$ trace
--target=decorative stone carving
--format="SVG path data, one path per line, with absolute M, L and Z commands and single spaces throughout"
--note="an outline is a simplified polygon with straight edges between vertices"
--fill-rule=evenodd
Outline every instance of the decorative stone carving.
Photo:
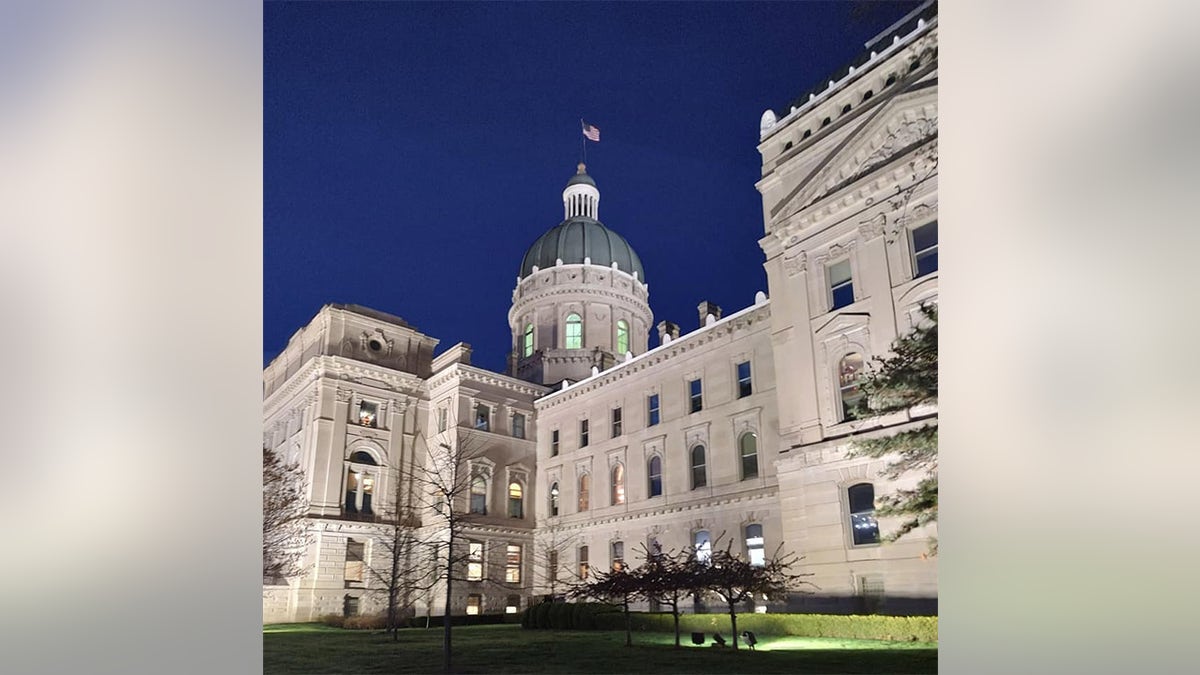
M 785 256 L 783 262 L 784 270 L 788 277 L 794 277 L 807 270 L 807 255 L 802 250 L 799 254 L 789 257 Z
M 860 234 L 866 241 L 882 235 L 884 233 L 886 225 L 886 216 L 881 213 L 870 219 L 861 222 L 858 229 Z
M 937 133 L 937 118 L 920 117 L 916 119 L 906 121 L 886 137 L 882 144 L 870 155 L 866 159 L 853 174 L 858 175 L 866 172 L 885 161 L 907 147 Z
M 352 400 L 353 392 L 351 389 L 343 388 L 339 387 L 336 391 L 336 398 L 338 402 L 348 403 Z

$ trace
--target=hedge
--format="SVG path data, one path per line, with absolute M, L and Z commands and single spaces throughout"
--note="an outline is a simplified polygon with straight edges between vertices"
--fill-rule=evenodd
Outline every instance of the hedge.
M 522 628 L 566 630 L 589 630 L 598 628 L 598 617 L 605 614 L 617 613 L 620 617 L 620 609 L 612 605 L 600 603 L 542 603 L 523 610 L 520 620 Z
M 738 614 L 738 631 L 750 630 L 761 636 L 794 636 L 903 641 L 938 642 L 937 616 L 837 615 L 807 614 Z M 729 614 L 680 614 L 680 634 L 695 632 L 722 632 L 728 635 L 731 631 Z M 635 612 L 631 614 L 632 630 L 642 632 L 674 632 L 673 616 L 669 613 L 655 613 Z M 620 613 L 596 615 L 595 620 L 598 628 L 606 630 L 624 630 L 624 619 Z
M 324 615 L 318 618 L 319 622 L 332 627 L 361 630 L 384 630 L 387 626 L 387 615 L 377 614 L 346 617 L 336 614 Z M 515 614 L 484 614 L 480 615 L 451 615 L 452 626 L 471 625 L 488 625 L 508 623 L 516 623 L 520 618 Z M 400 628 L 426 628 L 426 616 L 407 617 L 400 617 L 398 622 Z M 429 624 L 432 629 L 443 626 L 443 616 L 430 617 Z

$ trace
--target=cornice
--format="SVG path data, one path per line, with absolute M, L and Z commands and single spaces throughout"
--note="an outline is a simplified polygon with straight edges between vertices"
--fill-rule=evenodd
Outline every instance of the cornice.
M 600 526 L 625 523 L 635 523 L 697 511 L 703 512 L 724 506 L 772 500 L 772 507 L 778 504 L 774 501 L 778 492 L 778 485 L 771 485 L 764 488 L 759 488 L 751 492 L 742 492 L 715 498 L 698 499 L 684 503 L 596 517 L 593 511 L 541 519 L 538 523 L 538 528 L 551 528 L 558 532 L 577 530 L 585 530 Z
M 770 315 L 769 300 L 763 300 L 762 304 L 749 307 L 710 326 L 706 326 L 642 354 L 630 361 L 618 363 L 608 370 L 569 387 L 565 390 L 553 391 L 546 396 L 534 402 L 539 411 L 547 410 L 624 378 L 685 354 L 719 339 L 744 330 L 754 323 L 765 324 Z
M 471 382 L 496 387 L 525 396 L 535 398 L 543 395 L 550 390 L 545 387 L 460 363 L 455 363 L 439 372 L 427 381 L 427 389 L 431 391 L 450 383 L 460 384 L 464 382 Z

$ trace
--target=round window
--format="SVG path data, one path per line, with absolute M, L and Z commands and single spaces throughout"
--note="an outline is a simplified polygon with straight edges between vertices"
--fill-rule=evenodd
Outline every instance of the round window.
M 376 339 L 371 339 L 368 344 L 370 350 L 376 352 L 380 351 L 382 349 L 382 345 L 380 341 Z

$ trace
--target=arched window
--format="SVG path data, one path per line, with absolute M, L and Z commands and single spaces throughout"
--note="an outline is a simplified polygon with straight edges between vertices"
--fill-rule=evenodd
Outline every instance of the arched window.
M 351 456 L 350 461 L 357 463 L 371 465 L 377 465 L 377 463 L 369 453 L 365 451 L 357 451 Z
M 611 505 L 619 505 L 625 503 L 625 480 L 623 464 L 618 463 L 612 470 L 611 479 Z
M 572 313 L 567 316 L 566 322 L 565 343 L 565 349 L 579 349 L 583 347 L 582 330 L 582 319 L 578 314 Z
M 559 513 L 559 487 L 557 482 L 552 484 L 550 491 L 550 516 L 557 516 Z
M 522 487 L 518 482 L 514 481 L 510 483 L 508 490 L 509 495 L 508 508 L 508 515 L 512 518 L 523 518 L 523 492 Z
M 578 511 L 583 512 L 589 509 L 590 476 L 584 473 L 579 479 L 578 504 Z
M 694 545 L 696 560 L 703 564 L 707 564 L 711 559 L 711 537 L 708 531 L 702 530 L 695 533 L 694 538 Z
M 751 432 L 747 432 L 740 437 L 739 442 L 739 446 L 741 459 L 742 479 L 744 480 L 758 477 L 757 437 L 755 433 Z
M 851 353 L 842 358 L 839 364 L 839 387 L 843 421 L 849 421 L 857 418 L 856 407 L 863 397 L 860 385 L 864 366 L 863 357 L 857 353 Z
M 534 346 L 534 327 L 532 323 L 525 325 L 523 340 L 523 356 L 528 357 L 532 355 Z
M 706 486 L 705 446 L 701 445 L 694 446 L 690 452 L 691 464 L 692 489 L 695 489 Z
M 765 542 L 763 536 L 762 524 L 751 524 L 746 526 L 745 530 L 746 544 L 749 561 L 752 566 L 761 566 L 765 565 Z
M 662 481 L 662 462 L 660 457 L 655 455 L 648 461 L 649 491 L 649 496 L 654 497 L 662 495 L 663 490 Z
M 859 483 L 849 487 L 847 491 L 852 537 L 854 545 L 862 545 L 879 543 L 879 535 L 874 506 L 874 489 L 871 483 Z
M 475 514 L 486 515 L 486 497 L 487 487 L 486 480 L 481 476 L 476 476 L 471 480 L 470 493 L 470 513 Z
M 625 353 L 629 351 L 629 332 L 628 323 L 623 319 L 617 321 L 617 331 L 616 350 L 618 358 L 623 358 Z

